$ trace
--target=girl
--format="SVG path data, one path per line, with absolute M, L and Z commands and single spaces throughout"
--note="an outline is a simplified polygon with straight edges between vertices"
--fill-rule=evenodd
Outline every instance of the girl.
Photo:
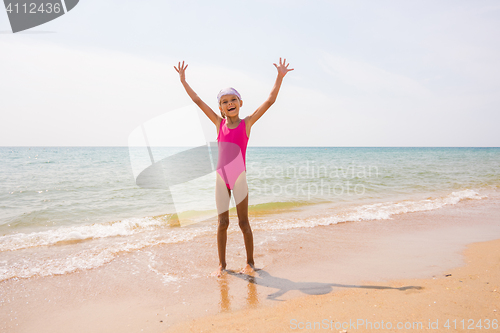
M 178 67 L 174 66 L 175 70 L 179 73 L 181 83 L 190 97 L 215 125 L 218 133 L 217 139 L 219 147 L 216 188 L 216 203 L 218 214 L 218 222 L 217 241 L 219 260 L 219 269 L 212 274 L 219 277 L 226 268 L 226 252 L 227 230 L 229 223 L 229 206 L 231 191 L 233 191 L 240 228 L 243 234 L 247 257 L 247 263 L 240 273 L 248 274 L 254 271 L 253 246 L 253 236 L 248 217 L 248 188 L 246 178 L 246 169 L 245 158 L 247 145 L 251 129 L 255 123 L 269 108 L 275 102 L 284 76 L 294 69 L 288 69 L 289 64 L 280 58 L 279 65 L 274 64 L 278 72 L 275 84 L 267 100 L 250 115 L 243 119 L 239 119 L 239 111 L 243 104 L 240 94 L 233 88 L 227 88 L 220 91 L 217 97 L 221 116 L 217 114 L 204 102 L 200 98 L 187 83 L 185 77 L 185 71 L 189 65 L 179 62 Z

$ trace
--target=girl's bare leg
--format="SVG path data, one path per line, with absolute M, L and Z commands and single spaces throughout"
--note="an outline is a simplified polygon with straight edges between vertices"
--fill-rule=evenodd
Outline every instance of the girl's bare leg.
M 248 274 L 254 271 L 254 263 L 253 252 L 254 248 L 253 241 L 253 234 L 250 225 L 248 217 L 248 194 L 246 198 L 237 205 L 237 211 L 239 222 L 239 226 L 243 234 L 246 252 L 247 258 L 247 262 L 246 266 L 242 269 L 241 273 Z
M 243 172 L 238 178 L 235 183 L 233 193 L 236 203 L 237 213 L 239 222 L 239 226 L 243 234 L 247 258 L 246 266 L 242 269 L 241 273 L 247 274 L 254 271 L 254 263 L 253 252 L 254 248 L 253 241 L 253 234 L 250 225 L 248 217 L 248 187 L 246 177 L 246 172 Z
M 218 247 L 219 265 L 219 269 L 211 274 L 214 276 L 220 277 L 222 273 L 226 267 L 226 251 L 227 235 L 227 231 L 229 224 L 229 214 L 230 192 L 221 176 L 217 173 L 216 188 L 216 204 L 218 212 L 217 246 Z
M 227 231 L 229 224 L 229 213 L 227 210 L 224 214 L 219 214 L 218 218 L 217 241 L 218 252 L 219 260 L 219 267 L 217 271 L 212 274 L 215 276 L 220 277 L 222 273 L 226 268 L 226 251 L 227 235 Z

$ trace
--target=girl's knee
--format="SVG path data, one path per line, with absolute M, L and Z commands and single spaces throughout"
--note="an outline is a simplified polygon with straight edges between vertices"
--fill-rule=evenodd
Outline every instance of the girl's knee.
M 240 219 L 239 222 L 239 226 L 242 232 L 245 233 L 250 233 L 252 232 L 251 229 L 248 219 Z
M 223 216 L 219 216 L 218 223 L 218 229 L 221 230 L 227 230 L 227 229 L 229 225 L 229 217 Z

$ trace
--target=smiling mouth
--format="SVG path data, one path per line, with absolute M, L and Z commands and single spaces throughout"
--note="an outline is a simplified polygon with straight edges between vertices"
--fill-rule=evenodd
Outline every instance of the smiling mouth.
M 229 108 L 228 111 L 233 111 L 237 108 L 234 107 L 233 108 Z

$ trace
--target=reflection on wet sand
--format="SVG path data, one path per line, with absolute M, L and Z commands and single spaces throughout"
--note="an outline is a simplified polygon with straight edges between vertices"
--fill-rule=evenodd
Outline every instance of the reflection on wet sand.
M 230 311 L 230 302 L 231 304 L 229 293 L 229 285 L 227 279 L 228 279 L 228 275 L 227 274 L 223 274 L 218 280 L 219 285 L 220 289 L 220 299 L 219 304 L 221 313 L 222 312 L 226 312 Z
M 247 303 L 248 307 L 253 308 L 257 306 L 259 304 L 258 295 L 256 284 L 253 276 L 249 276 L 248 280 L 247 289 Z
M 219 304 L 220 308 L 220 312 L 229 312 L 231 309 L 231 301 L 232 297 L 230 294 L 229 279 L 231 275 L 242 275 L 232 271 L 226 271 L 230 274 L 222 274 L 218 281 L 220 289 L 220 299 Z M 257 288 L 257 283 L 252 279 L 255 277 L 248 275 L 243 275 L 248 282 L 247 285 L 247 292 L 246 303 L 249 308 L 255 308 L 259 303 Z

